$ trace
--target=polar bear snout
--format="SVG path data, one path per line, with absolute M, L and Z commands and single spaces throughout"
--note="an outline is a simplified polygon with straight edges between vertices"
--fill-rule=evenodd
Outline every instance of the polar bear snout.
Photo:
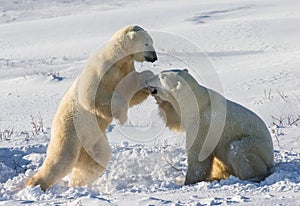
M 148 85 L 147 84 L 147 81 L 146 84 L 148 86 L 145 87 L 144 90 L 149 94 L 153 96 L 156 96 L 158 92 L 156 88 Z
M 158 59 L 157 56 L 156 52 L 154 51 L 147 51 L 146 50 L 145 55 L 144 57 L 146 61 L 154 63 L 152 62 L 154 62 Z
M 160 79 L 157 74 L 155 76 L 145 81 L 146 87 L 146 89 L 150 95 L 151 94 L 157 101 L 161 101 L 161 96 L 162 96 L 166 95 L 161 83 Z
M 158 104 L 161 104 L 163 101 L 160 97 L 158 93 L 159 92 L 157 88 L 152 86 L 148 86 L 146 89 L 155 99 Z
M 156 95 L 158 92 L 156 88 L 154 87 L 149 87 L 149 89 L 152 95 Z

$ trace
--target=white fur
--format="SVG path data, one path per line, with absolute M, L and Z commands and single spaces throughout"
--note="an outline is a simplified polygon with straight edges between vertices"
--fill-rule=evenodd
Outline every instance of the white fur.
M 40 185 L 43 190 L 45 190 L 72 171 L 70 186 L 79 186 L 93 183 L 108 165 L 110 158 L 110 147 L 105 132 L 114 117 L 124 124 L 127 119 L 127 112 L 128 106 L 138 104 L 147 98 L 148 94 L 143 91 L 144 80 L 154 75 L 149 71 L 137 73 L 134 67 L 134 61 L 155 61 L 157 57 L 153 47 L 153 43 L 151 38 L 145 30 L 138 26 L 128 26 L 115 33 L 109 43 L 95 53 L 91 56 L 82 72 L 67 92 L 61 102 L 53 121 L 50 143 L 48 147 L 46 159 L 37 173 L 26 184 L 31 186 Z M 118 90 L 118 85 L 129 75 L 134 77 L 134 81 L 130 81 L 124 86 L 128 90 Z M 114 102 L 111 101 L 114 95 Z M 127 92 L 134 91 L 134 93 Z
M 186 130 L 186 147 L 188 154 L 188 170 L 186 176 L 185 184 L 195 183 L 200 181 L 226 178 L 230 175 L 234 175 L 243 179 L 259 181 L 266 177 L 270 169 L 273 165 L 273 146 L 271 137 L 267 128 L 262 120 L 254 113 L 239 104 L 229 101 L 219 94 L 202 86 L 186 71 L 172 70 L 160 73 L 147 81 L 149 88 L 157 100 L 159 107 L 163 109 L 165 113 L 167 126 L 174 130 Z

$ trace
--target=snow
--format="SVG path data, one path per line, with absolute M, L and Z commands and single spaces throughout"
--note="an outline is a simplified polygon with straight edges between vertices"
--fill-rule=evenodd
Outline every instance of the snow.
M 0 205 L 173 205 L 300 205 L 300 121 L 289 125 L 300 116 L 300 23 L 300 2 L 296 0 L 280 1 L 219 0 L 205 1 L 148 1 L 116 1 L 76 0 L 52 1 L 18 0 L 10 1 L 0 0 L 0 172 Z M 43 162 L 50 138 L 51 124 L 58 105 L 65 92 L 82 69 L 90 54 L 103 45 L 116 30 L 126 25 L 136 23 L 149 30 L 154 40 L 154 46 L 158 50 L 159 60 L 153 64 L 148 63 L 136 64 L 138 70 L 151 69 L 156 73 L 165 69 L 186 68 L 202 83 L 222 93 L 228 98 L 244 105 L 261 116 L 270 129 L 273 137 L 275 160 L 275 166 L 271 175 L 259 183 L 240 180 L 233 176 L 219 182 L 202 182 L 188 186 L 182 186 L 187 166 L 184 134 L 175 134 L 167 129 L 157 115 L 157 108 L 152 98 L 129 110 L 129 119 L 125 126 L 121 126 L 115 121 L 106 132 L 112 148 L 112 159 L 108 169 L 104 173 L 91 187 L 67 188 L 68 176 L 44 193 L 39 187 L 25 188 L 24 184 Z M 38 131 L 33 128 L 33 123 L 38 126 L 43 125 L 43 131 Z

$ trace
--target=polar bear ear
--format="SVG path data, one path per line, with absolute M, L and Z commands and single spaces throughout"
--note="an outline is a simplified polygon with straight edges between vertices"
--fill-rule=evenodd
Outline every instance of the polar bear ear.
M 136 36 L 137 33 L 134 31 L 132 31 L 128 33 L 130 39 L 133 40 Z
M 144 31 L 145 30 L 141 27 L 137 25 L 135 25 L 132 27 L 132 31 L 136 32 L 140 31 Z
M 132 27 L 130 31 L 131 32 L 128 32 L 130 39 L 134 39 L 137 33 L 138 32 L 145 31 L 143 28 L 137 25 L 136 25 L 132 26 Z

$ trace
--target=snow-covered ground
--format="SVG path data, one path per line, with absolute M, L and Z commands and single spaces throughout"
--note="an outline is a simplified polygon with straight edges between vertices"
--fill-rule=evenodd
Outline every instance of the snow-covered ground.
M 300 1 L 295 0 L 282 1 L 276 0 L 248 1 L 250 0 L 174 1 L 168 0 L 160 1 L 70 0 L 56 1 L 40 0 L 0 0 L 0 175 L 0 205 L 198 205 L 300 205 L 300 119 L 300 76 Z M 115 31 L 128 24 L 138 24 L 150 31 L 160 59 L 153 64 L 145 63 L 136 65 L 138 70 L 152 69 L 155 73 L 170 68 L 188 68 L 204 84 L 221 92 L 228 98 L 244 105 L 254 111 L 263 118 L 273 135 L 274 149 L 276 165 L 272 174 L 260 183 L 242 181 L 234 177 L 218 182 L 203 182 L 190 186 L 181 186 L 187 167 L 184 135 L 177 135 L 167 130 L 157 115 L 157 108 L 152 98 L 129 111 L 129 120 L 125 126 L 121 127 L 114 121 L 107 133 L 113 152 L 110 166 L 91 188 L 66 188 L 68 176 L 44 194 L 39 187 L 25 188 L 24 183 L 42 164 L 50 137 L 51 124 L 58 105 L 65 92 L 82 69 L 89 55 L 104 44 Z M 37 129 L 43 124 L 43 132 Z

